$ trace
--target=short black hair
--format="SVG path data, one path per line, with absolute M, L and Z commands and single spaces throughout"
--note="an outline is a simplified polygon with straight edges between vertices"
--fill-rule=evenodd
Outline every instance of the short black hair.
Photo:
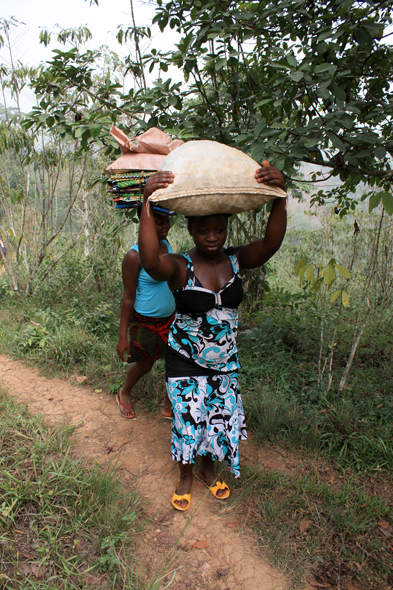
M 205 216 L 186 216 L 187 223 L 187 227 L 190 234 L 191 233 L 192 225 L 195 220 L 200 218 L 203 217 L 207 217 L 212 215 L 207 215 Z M 217 215 L 222 216 L 226 218 L 226 221 L 228 221 L 231 216 L 231 214 L 225 213 L 218 213 L 216 214 L 211 214 L 213 215 Z

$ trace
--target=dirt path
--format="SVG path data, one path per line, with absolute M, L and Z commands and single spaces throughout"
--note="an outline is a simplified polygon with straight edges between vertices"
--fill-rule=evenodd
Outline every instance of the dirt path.
M 147 531 L 140 557 L 146 571 L 153 576 L 162 564 L 171 561 L 171 569 L 178 568 L 171 590 L 287 590 L 290 582 L 260 558 L 256 542 L 235 506 L 224 510 L 200 482 L 194 480 L 192 502 L 189 513 L 176 512 L 169 503 L 178 471 L 170 456 L 170 422 L 140 413 L 137 420 L 128 421 L 121 418 L 113 396 L 94 392 L 88 387 L 72 385 L 69 381 L 42 377 L 37 369 L 27 367 L 22 363 L 0 355 L 0 378 L 12 396 L 29 405 L 30 411 L 41 414 L 53 421 L 65 421 L 76 426 L 73 437 L 73 448 L 75 455 L 106 464 L 116 456 L 123 469 L 124 478 L 134 482 L 138 477 L 140 490 L 155 517 L 156 525 Z M 280 456 L 274 449 L 256 449 L 250 442 L 241 444 L 241 463 L 248 462 L 279 469 L 290 467 L 291 457 Z M 172 549 L 181 535 L 176 550 Z

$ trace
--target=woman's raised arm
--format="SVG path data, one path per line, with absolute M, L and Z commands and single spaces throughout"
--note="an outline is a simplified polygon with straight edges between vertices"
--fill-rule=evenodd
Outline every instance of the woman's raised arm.
M 280 247 L 284 237 L 287 225 L 286 198 L 276 198 L 273 202 L 267 225 L 265 234 L 263 238 L 249 244 L 236 248 L 236 250 L 241 268 L 255 268 L 261 266 L 271 258 Z M 285 182 L 282 174 L 277 168 L 269 166 L 268 162 L 264 161 L 263 168 L 258 169 L 255 175 L 258 182 L 277 187 L 285 190 Z
M 156 190 L 166 187 L 173 182 L 174 176 L 172 172 L 168 171 L 159 171 L 149 178 L 145 186 L 138 242 L 141 265 L 152 278 L 159 281 L 167 281 L 175 278 L 178 270 L 178 264 L 176 260 L 176 256 L 171 254 L 160 255 L 159 248 L 159 240 L 157 234 L 154 220 L 153 207 L 147 201 L 149 196 Z M 148 215 L 148 207 L 151 208 Z

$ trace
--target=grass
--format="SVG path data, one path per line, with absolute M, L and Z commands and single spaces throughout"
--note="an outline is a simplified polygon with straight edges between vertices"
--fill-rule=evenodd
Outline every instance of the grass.
M 125 489 L 117 478 L 114 466 L 103 470 L 98 464 L 90 467 L 70 457 L 70 429 L 47 426 L 41 416 L 33 416 L 7 396 L 2 388 L 0 395 L 0 589 L 65 589 L 70 590 L 95 587 L 106 588 L 153 588 L 155 584 L 145 586 L 133 570 L 133 556 L 135 544 L 147 521 L 141 503 L 135 490 Z
M 276 472 L 259 473 L 244 468 L 241 486 L 236 495 L 239 502 L 244 499 L 252 512 L 252 521 L 264 549 L 272 560 L 298 583 L 305 572 L 313 573 L 315 582 L 343 589 L 347 580 L 354 579 L 369 589 L 379 590 L 392 583 L 389 572 L 392 568 L 391 531 L 393 516 L 386 499 L 392 488 L 393 448 L 393 370 L 392 366 L 393 340 L 389 330 L 384 330 L 376 303 L 370 316 L 345 388 L 339 393 L 337 386 L 349 353 L 365 262 L 360 259 L 348 309 L 340 315 L 334 305 L 325 305 L 325 341 L 337 326 L 338 335 L 334 350 L 332 386 L 328 392 L 326 373 L 318 383 L 318 364 L 321 312 L 317 296 L 300 287 L 292 269 L 301 256 L 320 257 L 323 250 L 319 231 L 306 233 L 301 237 L 290 234 L 266 271 L 271 290 L 263 301 L 242 310 L 238 340 L 242 368 L 240 382 L 249 431 L 260 445 L 267 440 L 280 447 L 295 449 L 305 457 L 327 462 L 337 475 L 333 486 L 309 473 L 296 477 Z M 0 351 L 40 366 L 46 374 L 64 377 L 86 375 L 86 385 L 114 393 L 122 385 L 128 366 L 119 361 L 115 352 L 121 296 L 120 277 L 101 276 L 102 292 L 97 292 L 89 281 L 80 286 L 77 278 L 65 273 L 60 283 L 55 277 L 32 298 L 13 296 L 0 288 Z M 158 412 L 165 395 L 164 365 L 161 360 L 134 390 L 135 408 Z M 351 240 L 343 233 L 338 236 L 342 252 L 328 254 L 348 265 L 344 256 L 352 252 Z M 380 483 L 374 496 L 365 486 L 371 473 Z M 374 301 L 378 302 L 378 288 L 376 284 Z M 103 547 L 103 559 L 111 549 Z M 388 523 L 385 529 L 377 523 Z
M 311 335 L 318 329 L 301 313 L 269 307 L 251 317 L 246 318 L 247 322 L 240 326 L 239 346 L 243 368 L 240 377 L 241 389 L 249 426 L 253 431 L 258 441 L 271 440 L 283 445 L 300 448 L 319 455 L 337 464 L 357 470 L 372 469 L 386 469 L 389 473 L 393 468 L 393 403 L 390 385 L 393 381 L 392 363 L 384 362 L 377 367 L 372 365 L 375 352 L 381 345 L 373 332 L 372 324 L 360 348 L 358 358 L 355 362 L 348 385 L 342 392 L 338 393 L 336 383 L 327 393 L 325 379 L 318 385 L 318 350 Z M 334 363 L 334 370 L 340 375 L 344 358 L 338 351 Z M 384 345 L 385 356 L 393 354 L 393 343 L 386 334 Z
M 86 377 L 85 383 L 95 389 L 103 389 L 115 394 L 122 385 L 129 365 L 121 361 L 116 354 L 116 348 L 118 328 L 118 301 L 113 301 L 110 306 L 105 300 L 107 294 L 96 294 L 94 301 L 89 293 L 81 294 L 80 299 L 66 297 L 57 301 L 52 299 L 50 307 L 46 307 L 44 312 L 39 306 L 43 303 L 38 300 L 17 296 L 2 299 L 4 306 L 0 313 L 0 352 L 13 355 L 27 363 L 38 364 L 45 375 L 66 378 L 82 375 Z M 135 387 L 134 396 L 139 405 L 148 411 L 154 410 L 163 402 L 165 395 L 164 366 L 163 361 L 157 361 L 152 372 Z M 147 390 L 155 393 L 147 395 Z
M 257 470 L 244 467 L 241 482 L 231 481 L 235 490 L 230 501 L 247 508 L 246 520 L 251 523 L 260 543 L 264 555 L 292 579 L 294 587 L 300 587 L 305 575 L 321 586 L 343 589 L 351 582 L 355 582 L 368 590 L 379 590 L 390 588 L 393 582 L 393 508 L 386 499 L 368 494 L 357 479 L 349 473 L 333 478 L 328 482 L 323 482 L 313 473 L 305 473 L 298 475 Z
M 346 389 L 338 395 L 335 386 L 326 394 L 326 379 L 319 388 L 317 377 L 317 329 L 313 316 L 307 316 L 303 309 L 283 308 L 270 296 L 269 305 L 258 312 L 244 316 L 239 332 L 239 349 L 243 368 L 240 375 L 241 388 L 249 426 L 260 443 L 267 439 L 283 444 L 302 448 L 354 469 L 393 469 L 393 401 L 390 393 L 393 382 L 393 369 L 388 359 L 393 352 L 393 344 L 385 334 L 383 343 L 375 337 L 372 324 L 361 346 Z M 128 366 L 117 358 L 115 351 L 117 332 L 115 305 L 109 308 L 102 293 L 94 302 L 88 293 L 85 302 L 82 295 L 72 307 L 65 307 L 65 301 L 55 302 L 44 311 L 36 307 L 36 300 L 19 297 L 4 299 L 4 307 L 0 315 L 0 351 L 10 353 L 26 362 L 39 363 L 45 374 L 63 377 L 86 376 L 85 384 L 114 393 L 122 385 Z M 150 374 L 135 387 L 134 397 L 138 405 L 149 411 L 157 411 L 165 397 L 164 370 L 163 362 L 158 362 Z M 339 374 L 345 358 L 337 351 L 333 369 Z M 384 356 L 379 354 L 383 344 Z M 284 299 L 281 291 L 278 300 Z M 84 304 L 88 311 L 83 313 Z M 376 357 L 380 359 L 375 367 Z

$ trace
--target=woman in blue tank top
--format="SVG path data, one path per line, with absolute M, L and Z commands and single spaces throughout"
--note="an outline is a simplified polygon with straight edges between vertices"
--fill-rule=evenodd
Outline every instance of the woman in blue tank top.
M 155 360 L 164 357 L 168 338 L 168 332 L 174 316 L 175 305 L 173 296 L 166 282 L 153 280 L 143 269 L 140 261 L 138 245 L 134 245 L 125 255 L 122 263 L 123 295 L 117 351 L 121 359 L 132 363 L 125 380 L 123 387 L 116 397 L 120 412 L 123 417 L 129 419 L 135 418 L 135 413 L 132 407 L 131 396 L 132 389 L 142 376 L 148 373 L 151 369 Z M 168 215 L 154 212 L 155 227 L 159 243 L 160 254 L 174 253 L 166 239 L 170 227 Z M 172 414 L 170 401 L 167 394 L 161 417 L 171 418 Z

